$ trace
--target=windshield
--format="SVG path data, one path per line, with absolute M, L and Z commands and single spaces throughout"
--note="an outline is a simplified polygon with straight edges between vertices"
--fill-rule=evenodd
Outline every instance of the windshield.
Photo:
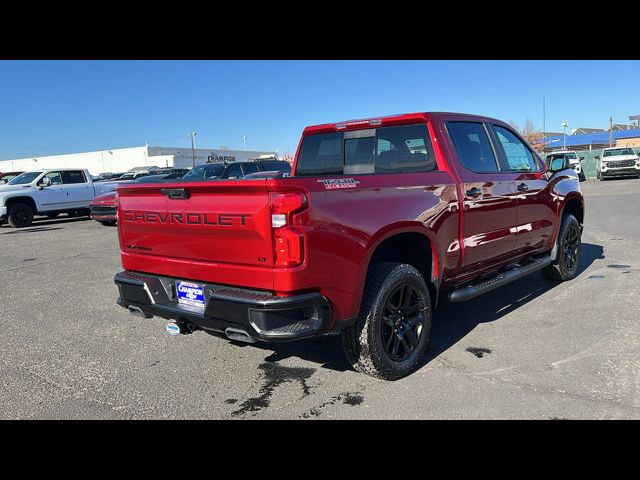
M 40 170 L 35 172 L 26 172 L 19 175 L 12 180 L 7 183 L 13 185 L 29 184 L 39 176 L 43 173 Z
M 182 177 L 182 179 L 187 180 L 203 179 L 214 178 L 219 177 L 223 173 L 225 165 L 223 164 L 206 164 L 197 166 L 190 170 L 187 174 Z
M 605 150 L 602 156 L 606 157 L 610 156 L 629 155 L 635 155 L 635 154 L 631 148 L 619 148 L 621 149 Z

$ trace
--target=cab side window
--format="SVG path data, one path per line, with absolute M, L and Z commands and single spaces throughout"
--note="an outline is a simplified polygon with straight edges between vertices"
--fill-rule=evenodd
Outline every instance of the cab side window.
M 496 125 L 492 125 L 497 138 L 498 144 L 497 148 L 501 147 L 504 154 L 504 159 L 501 159 L 501 170 L 506 171 L 538 171 L 540 168 L 535 159 L 533 154 L 525 144 L 517 137 L 513 133 L 506 129 Z
M 62 182 L 65 184 L 73 184 L 86 183 L 87 181 L 83 172 L 81 171 L 63 171 L 61 177 L 62 175 Z
M 468 122 L 447 122 L 447 129 L 454 145 L 460 163 L 467 169 L 477 173 L 494 173 L 498 171 L 496 159 L 484 126 L 482 123 Z
M 50 186 L 51 185 L 61 185 L 62 183 L 62 178 L 60 172 L 50 172 L 45 175 L 44 176 L 43 178 L 49 178 L 51 182 Z M 42 184 L 42 179 L 38 182 L 38 184 Z
M 239 163 L 235 163 L 230 165 L 227 173 L 227 178 L 240 178 L 243 176 L 242 173 L 241 165 Z

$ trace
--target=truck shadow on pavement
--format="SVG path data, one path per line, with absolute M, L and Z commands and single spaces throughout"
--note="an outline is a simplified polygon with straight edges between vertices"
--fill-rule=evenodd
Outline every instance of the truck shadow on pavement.
M 444 292 L 441 296 L 438 307 L 433 314 L 429 345 L 426 353 L 418 367 L 422 368 L 461 340 L 479 324 L 495 321 L 556 287 L 559 283 L 545 279 L 539 271 L 527 277 L 463 303 L 455 304 L 449 302 Z M 268 362 L 275 362 L 294 357 L 320 364 L 322 368 L 339 371 L 352 370 L 344 355 L 339 334 L 280 344 L 258 343 L 251 346 L 273 352 L 264 359 Z M 583 243 L 578 275 L 582 273 L 597 259 L 605 259 L 603 246 Z
M 31 226 L 22 228 L 14 228 L 7 224 L 0 225 L 0 231 L 2 234 L 21 233 L 25 233 L 60 229 L 62 227 L 48 227 L 52 225 L 61 225 L 90 220 L 88 216 L 83 217 L 62 217 L 53 219 L 43 218 L 35 218 Z

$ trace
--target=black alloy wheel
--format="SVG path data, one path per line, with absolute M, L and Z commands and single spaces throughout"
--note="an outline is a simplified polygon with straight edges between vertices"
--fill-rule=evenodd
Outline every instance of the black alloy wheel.
M 579 227 L 572 223 L 566 231 L 561 243 L 562 250 L 562 254 L 564 257 L 564 263 L 568 272 L 572 272 L 577 268 L 580 240 L 580 236 Z
M 413 285 L 406 283 L 396 287 L 388 297 L 383 310 L 383 322 L 381 333 L 385 352 L 389 359 L 395 362 L 401 362 L 407 359 L 418 346 L 423 329 L 425 320 L 424 314 L 427 308 L 417 290 Z

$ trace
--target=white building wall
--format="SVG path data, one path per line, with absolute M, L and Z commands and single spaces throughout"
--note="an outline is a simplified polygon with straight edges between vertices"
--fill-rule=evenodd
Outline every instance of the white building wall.
M 155 166 L 164 167 L 167 161 L 171 167 L 172 159 L 162 157 L 158 159 L 149 157 L 147 153 L 147 147 L 138 147 L 59 155 L 24 158 L 22 159 L 0 161 L 0 172 L 15 171 L 25 171 L 41 169 L 62 168 L 87 168 L 92 175 L 97 175 L 103 172 L 124 172 L 136 166 Z
M 137 147 L 48 156 L 44 156 L 0 161 L 0 172 L 19 171 L 60 168 L 86 168 L 94 176 L 104 172 L 124 172 L 136 167 L 146 166 L 190 168 L 192 164 L 192 152 L 190 148 L 161 147 L 151 147 L 143 146 Z M 276 152 L 244 151 L 213 149 L 195 149 L 196 164 L 241 161 L 251 161 L 261 157 L 274 156 Z
M 252 161 L 261 157 L 271 156 L 275 156 L 276 152 L 254 151 L 247 151 L 199 148 L 195 150 L 195 161 L 196 165 L 207 163 L 216 163 L 225 161 L 229 162 L 240 161 Z M 192 168 L 192 152 L 191 148 L 156 147 L 148 147 L 150 158 L 154 159 L 158 156 L 165 156 L 169 155 L 173 157 L 173 166 L 180 168 Z

